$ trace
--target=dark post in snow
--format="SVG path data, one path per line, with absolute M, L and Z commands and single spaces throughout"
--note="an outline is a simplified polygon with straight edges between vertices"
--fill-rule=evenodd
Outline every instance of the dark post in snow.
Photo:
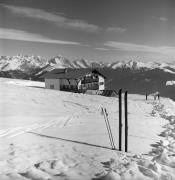
M 119 107 L 119 151 L 122 151 L 122 89 L 120 89 L 118 93 Z
M 127 102 L 128 104 L 127 99 L 128 94 L 126 90 L 124 97 L 125 104 L 124 102 L 125 106 L 125 152 L 129 151 L 128 150 L 128 106 Z

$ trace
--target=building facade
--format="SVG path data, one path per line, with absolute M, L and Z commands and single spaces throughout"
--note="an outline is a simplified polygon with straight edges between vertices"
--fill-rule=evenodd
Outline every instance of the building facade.
M 78 89 L 93 90 L 104 90 L 105 88 L 105 78 L 101 75 L 97 73 L 90 73 L 86 74 L 83 78 L 79 79 L 78 84 Z
M 105 81 L 106 77 L 96 69 L 92 70 L 84 69 L 72 69 L 70 70 L 65 70 L 65 71 L 60 73 L 60 70 L 58 71 L 55 70 L 48 73 L 43 76 L 45 80 L 45 88 L 48 89 L 52 89 L 66 91 L 74 91 L 74 92 L 90 90 L 105 90 Z

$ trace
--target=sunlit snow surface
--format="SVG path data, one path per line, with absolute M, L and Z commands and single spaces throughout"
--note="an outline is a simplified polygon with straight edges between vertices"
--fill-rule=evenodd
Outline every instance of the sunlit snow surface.
M 173 81 L 168 81 L 166 82 L 166 86 L 168 86 L 175 85 L 175 81 L 171 80 Z
M 89 179 L 162 179 L 175 179 L 175 106 L 173 101 L 163 98 L 159 101 L 154 101 L 153 97 L 149 96 L 146 102 L 145 97 L 140 95 L 128 95 L 129 102 L 128 106 L 129 112 L 128 116 L 129 122 L 129 153 L 125 154 L 110 150 L 110 145 L 103 115 L 100 108 L 104 106 L 107 110 L 112 130 L 116 148 L 118 148 L 118 99 L 105 97 L 70 93 L 44 89 L 44 84 L 39 82 L 26 81 L 1 78 L 0 81 L 0 179 L 72 179 L 76 180 Z

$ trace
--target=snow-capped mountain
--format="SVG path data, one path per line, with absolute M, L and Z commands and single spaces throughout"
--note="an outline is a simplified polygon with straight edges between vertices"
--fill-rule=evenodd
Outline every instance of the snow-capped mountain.
M 49 61 L 48 59 L 48 63 L 51 67 L 52 66 L 56 68 L 66 68 L 70 67 L 74 68 L 72 65 L 71 61 L 64 57 L 60 55 L 59 55 L 55 57 L 50 59 Z
M 44 73 L 52 70 L 58 68 L 106 68 L 114 70 L 123 69 L 128 69 L 132 71 L 144 71 L 156 69 L 159 69 L 167 73 L 175 74 L 175 62 L 173 63 L 164 63 L 150 62 L 132 61 L 134 60 L 128 61 L 115 61 L 111 63 L 108 63 L 96 61 L 90 61 L 83 59 L 73 60 L 73 61 L 66 58 L 60 55 L 57 56 L 48 60 L 44 59 L 39 56 L 36 56 L 18 55 L 16 56 L 1 56 L 0 59 L 0 76 L 7 77 L 20 78 L 20 76 L 22 76 L 21 78 L 29 78 L 35 74 L 38 76 Z
M 47 61 L 39 56 L 30 56 L 24 55 L 26 56 L 20 55 L 16 55 L 18 56 L 1 56 L 0 59 L 0 71 L 5 71 L 16 70 L 25 71 L 32 68 L 42 68 L 46 66 L 48 71 L 57 68 L 83 68 L 102 67 L 106 67 L 114 69 L 123 68 L 128 68 L 132 70 L 153 69 L 162 69 L 167 72 L 171 73 L 175 73 L 175 62 L 173 63 L 165 63 L 149 62 L 133 61 L 135 60 L 125 61 L 116 61 L 111 63 L 107 63 L 96 61 L 89 61 L 84 59 L 80 59 L 72 61 L 60 55 L 57 56 Z
M 119 61 L 109 64 L 108 63 L 108 67 L 111 67 L 112 69 L 123 68 L 128 68 L 132 70 L 144 70 L 142 69 L 146 70 L 157 69 L 161 69 L 165 71 L 166 72 L 172 73 L 175 74 L 175 63 L 162 63 L 152 62 L 148 62 L 134 61 L 132 60 L 127 62 L 125 61 Z
M 48 61 L 49 67 L 47 67 L 47 70 L 51 70 L 57 68 L 86 68 L 99 67 L 103 68 L 105 67 L 110 68 L 115 70 L 121 68 L 135 70 L 145 70 L 158 69 L 162 69 L 163 71 L 175 74 L 175 63 L 164 63 L 150 62 L 132 61 L 134 60 L 126 61 L 118 61 L 110 63 L 106 63 L 97 61 L 90 61 L 83 59 L 71 61 L 61 56 L 58 56 Z
M 64 57 L 60 55 L 58 56 L 57 56 L 49 60 L 48 59 L 48 64 L 54 68 L 52 69 L 59 68 L 86 68 L 99 67 L 103 67 L 107 65 L 107 64 L 100 62 L 93 61 L 89 61 L 84 59 L 79 59 L 72 61 L 71 61 Z
M 7 56 L 1 56 L 0 59 L 0 71 L 9 71 L 18 70 L 24 72 L 28 72 L 35 69 L 41 68 L 47 64 L 46 60 L 43 59 L 39 56 L 28 56 L 19 55 L 15 56 L 11 56 L 13 57 Z
M 52 71 L 50 70 L 61 68 L 95 68 L 99 67 L 97 68 L 107 67 L 107 64 L 100 62 L 93 61 L 93 62 L 83 59 L 79 59 L 72 61 L 71 61 L 68 59 L 60 55 L 55 57 L 47 61 L 47 65 L 44 67 L 42 69 L 39 73 L 36 74 L 38 75 L 43 74 L 45 72 Z
M 144 63 L 144 62 L 129 60 L 131 61 L 125 62 L 127 61 L 119 61 L 109 64 L 108 66 L 112 68 L 112 69 L 123 68 L 127 68 L 135 70 L 144 69 L 153 69 L 157 67 L 157 63 L 152 62 Z

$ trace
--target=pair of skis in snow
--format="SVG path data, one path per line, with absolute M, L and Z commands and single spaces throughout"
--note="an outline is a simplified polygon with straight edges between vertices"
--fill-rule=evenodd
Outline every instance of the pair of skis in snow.
M 108 115 L 106 110 L 107 109 L 102 107 L 102 112 L 104 116 L 105 121 L 108 133 L 111 146 L 113 150 L 117 149 L 115 148 L 114 139 L 113 138 L 111 129 L 108 117 Z
M 125 152 L 128 152 L 128 100 L 127 96 L 128 98 L 128 94 L 127 90 L 124 94 L 124 107 L 125 113 L 124 111 L 125 121 Z M 122 151 L 122 89 L 120 89 L 118 93 L 119 109 L 119 151 Z
M 119 110 L 119 151 L 122 151 L 122 89 L 120 89 L 118 93 Z M 124 95 L 124 101 L 125 117 L 125 152 L 129 151 L 128 150 L 128 106 L 127 97 L 128 95 L 127 90 Z M 113 150 L 117 149 L 115 147 L 114 140 L 111 129 L 106 108 L 103 108 L 102 106 L 102 113 L 103 113 L 106 125 L 109 137 L 111 146 Z

